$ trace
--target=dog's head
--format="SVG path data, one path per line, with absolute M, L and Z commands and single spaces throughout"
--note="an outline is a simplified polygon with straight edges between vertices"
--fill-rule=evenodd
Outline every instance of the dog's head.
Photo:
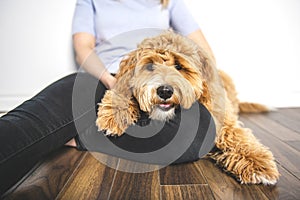
M 141 110 L 148 113 L 151 119 L 168 120 L 174 116 L 175 108 L 178 106 L 188 109 L 195 101 L 207 96 L 206 80 L 209 74 L 205 65 L 204 59 L 199 56 L 199 50 L 193 43 L 182 36 L 169 32 L 156 37 L 144 40 L 138 47 L 138 49 L 130 53 L 120 64 L 120 70 L 117 76 L 116 90 L 122 93 L 126 93 L 126 97 L 133 96 L 137 101 Z

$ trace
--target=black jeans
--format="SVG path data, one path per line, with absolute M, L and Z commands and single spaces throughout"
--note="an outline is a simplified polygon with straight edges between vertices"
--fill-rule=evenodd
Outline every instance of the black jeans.
M 199 155 L 200 150 L 207 153 L 211 147 L 212 139 L 215 133 L 213 121 L 208 111 L 200 104 L 195 104 L 196 111 L 202 114 L 186 122 L 182 122 L 182 111 L 177 110 L 175 119 L 168 122 L 159 130 L 157 134 L 140 138 L 129 134 L 125 134 L 119 138 L 107 137 L 101 132 L 97 131 L 95 123 L 97 106 L 104 94 L 106 90 L 103 84 L 87 73 L 76 73 L 65 77 L 52 84 L 31 99 L 27 101 L 0 118 L 0 196 L 8 189 L 24 176 L 42 157 L 55 150 L 63 146 L 65 143 L 79 134 L 79 138 L 89 151 L 97 151 L 134 160 L 152 162 L 151 158 L 146 160 L 144 154 L 140 157 L 135 155 L 156 151 L 176 138 L 179 132 L 186 134 L 187 130 L 192 131 L 194 124 L 196 124 L 194 130 L 195 134 L 189 138 L 187 142 L 188 148 L 182 148 L 185 150 L 180 155 L 171 159 L 173 163 L 178 163 L 196 160 L 203 155 Z M 153 160 L 154 163 L 159 163 L 167 158 L 163 157 L 158 160 Z M 126 150 L 130 154 L 124 154 L 120 153 L 119 149 Z M 178 124 L 187 124 L 183 128 Z M 182 138 L 178 137 L 181 142 L 179 144 L 183 143 Z M 115 149 L 111 144 L 119 147 Z M 206 136 L 211 134 L 211 138 Z M 174 143 L 178 149 L 178 144 Z M 134 153 L 132 156 L 130 152 Z

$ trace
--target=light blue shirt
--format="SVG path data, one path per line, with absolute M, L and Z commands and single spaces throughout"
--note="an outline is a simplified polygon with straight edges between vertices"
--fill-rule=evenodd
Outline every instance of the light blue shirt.
M 200 28 L 198 25 L 184 3 L 184 0 L 170 0 L 167 8 L 163 8 L 159 0 L 77 0 L 73 21 L 72 33 L 86 32 L 96 36 L 96 52 L 109 71 L 112 73 L 116 73 L 119 67 L 119 63 L 123 56 L 137 47 L 137 44 L 141 42 L 144 38 L 157 35 L 163 31 L 171 28 L 177 32 L 186 35 Z

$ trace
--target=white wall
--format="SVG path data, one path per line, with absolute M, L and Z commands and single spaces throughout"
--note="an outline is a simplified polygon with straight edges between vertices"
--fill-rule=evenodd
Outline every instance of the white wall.
M 186 0 L 192 11 L 199 23 L 213 50 L 217 59 L 218 67 L 229 73 L 233 78 L 237 86 L 240 99 L 259 102 L 274 106 L 300 106 L 300 18 L 300 0 L 192 0 Z
M 300 106 L 300 81 L 299 77 L 300 59 L 300 0 L 186 0 L 211 45 L 217 59 L 218 66 L 226 71 L 233 77 L 242 100 L 246 100 L 259 102 L 274 106 Z M 75 70 L 71 42 L 71 23 L 76 0 L 0 0 L 0 111 L 10 109 L 31 96 L 55 80 Z
M 0 111 L 9 110 L 38 92 L 50 83 L 65 75 L 70 73 L 75 70 L 75 64 L 73 60 L 73 55 L 71 39 L 71 24 L 76 0 L 1 0 L 0 3 Z

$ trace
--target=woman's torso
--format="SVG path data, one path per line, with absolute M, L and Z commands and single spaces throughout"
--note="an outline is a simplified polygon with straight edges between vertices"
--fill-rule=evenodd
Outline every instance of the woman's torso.
M 163 8 L 159 0 L 93 0 L 94 12 L 95 12 L 94 21 L 96 37 L 96 52 L 111 73 L 116 73 L 119 67 L 119 63 L 123 57 L 125 55 L 136 48 L 137 44 L 141 42 L 144 38 L 154 36 L 170 28 L 169 8 Z

